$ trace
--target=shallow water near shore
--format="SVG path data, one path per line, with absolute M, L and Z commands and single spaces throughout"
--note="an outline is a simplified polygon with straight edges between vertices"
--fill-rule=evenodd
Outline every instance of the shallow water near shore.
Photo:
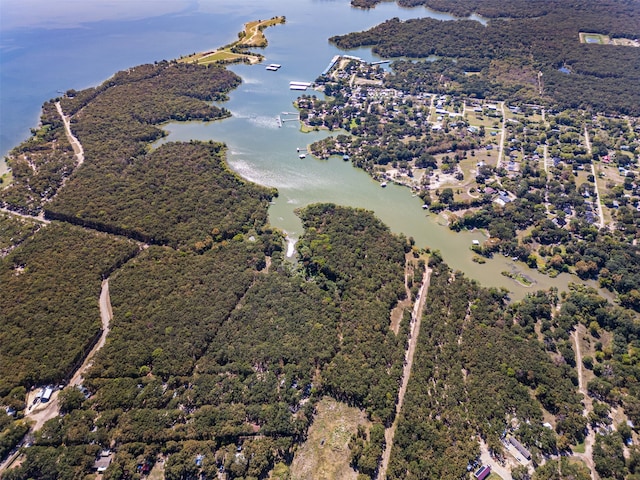
M 36 126 L 40 104 L 70 88 L 80 89 L 97 84 L 120 69 L 217 47 L 233 41 L 245 22 L 285 14 L 286 24 L 268 28 L 265 32 L 270 45 L 259 52 L 266 56 L 262 65 L 236 65 L 231 67 L 244 81 L 223 105 L 233 113 L 231 118 L 217 122 L 170 123 L 164 127 L 170 134 L 161 142 L 193 139 L 222 141 L 228 145 L 228 161 L 232 169 L 248 180 L 278 189 L 279 193 L 269 210 L 270 222 L 287 233 L 293 246 L 303 230 L 295 210 L 311 203 L 328 202 L 371 210 L 394 231 L 414 238 L 418 246 L 441 250 L 446 263 L 486 286 L 507 288 L 516 299 L 529 292 L 554 286 L 562 291 L 579 278 L 565 274 L 553 279 L 501 256 L 480 264 L 473 262 L 472 240 L 484 240 L 481 232 L 451 233 L 442 217 L 427 214 L 421 207 L 421 201 L 407 188 L 391 184 L 383 188 L 367 174 L 339 158 L 319 160 L 309 155 L 300 160 L 297 150 L 330 134 L 326 131 L 301 133 L 298 121 L 285 121 L 280 128 L 275 117 L 294 118 L 282 113 L 294 111 L 293 102 L 300 93 L 289 90 L 289 81 L 313 81 L 337 53 L 347 53 L 368 60 L 379 60 L 368 48 L 342 52 L 327 42 L 330 36 L 367 29 L 392 17 L 405 19 L 429 16 L 447 21 L 454 17 L 422 8 L 406 9 L 389 2 L 370 10 L 351 9 L 348 1 L 280 0 L 272 2 L 224 0 L 216 3 L 195 6 L 177 1 L 175 9 L 155 15 L 151 3 L 136 19 L 93 19 L 51 30 L 39 25 L 18 30 L 3 30 L 1 79 L 2 95 L 0 108 L 1 146 L 4 153 L 28 136 L 29 128 Z M 503 276 L 502 271 L 521 271 L 533 281 L 528 288 Z M 282 64 L 277 72 L 266 71 L 264 67 L 270 63 Z

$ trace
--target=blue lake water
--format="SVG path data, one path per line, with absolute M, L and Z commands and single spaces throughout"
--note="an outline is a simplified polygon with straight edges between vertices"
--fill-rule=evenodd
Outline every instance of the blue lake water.
M 33 9 L 33 15 L 21 14 L 22 0 L 5 0 L 0 5 L 0 147 L 3 154 L 29 136 L 29 128 L 36 126 L 42 103 L 71 88 L 80 89 L 100 83 L 117 71 L 132 66 L 214 48 L 234 41 L 245 22 L 285 14 L 287 23 L 265 30 L 270 45 L 262 51 L 266 63 L 283 64 L 278 72 L 265 71 L 264 65 L 237 65 L 230 68 L 243 78 L 243 84 L 231 93 L 225 105 L 233 114 L 230 119 L 209 123 L 173 123 L 165 126 L 170 135 L 164 140 L 212 139 L 225 142 L 229 148 L 228 161 L 232 168 L 250 181 L 278 188 L 279 196 L 270 209 L 270 222 L 287 233 L 294 242 L 302 231 L 295 209 L 314 202 L 330 202 L 373 210 L 393 231 L 414 237 L 418 245 L 439 249 L 449 264 L 488 286 L 505 286 L 517 299 L 530 290 L 501 275 L 501 271 L 519 269 L 531 277 L 538 288 L 558 287 L 561 291 L 577 278 L 566 275 L 551 279 L 502 257 L 490 260 L 484 265 L 474 263 L 470 246 L 473 239 L 482 239 L 482 234 L 471 232 L 456 234 L 443 227 L 441 218 L 425 214 L 418 199 L 407 189 L 392 184 L 383 189 L 366 174 L 338 158 L 322 161 L 310 157 L 300 161 L 296 150 L 329 134 L 325 132 L 300 133 L 298 122 L 288 122 L 279 128 L 275 117 L 283 112 L 293 111 L 292 103 L 300 92 L 289 91 L 289 81 L 313 81 L 336 53 L 342 53 L 328 42 L 329 36 L 367 29 L 392 17 L 404 19 L 428 16 L 448 21 L 454 17 L 422 8 L 404 9 L 388 1 L 371 10 L 351 9 L 348 0 L 218 0 L 214 2 L 170 1 L 142 1 L 129 2 L 60 0 L 55 9 L 41 0 L 30 0 L 29 5 L 38 4 L 42 9 Z M 375 59 L 368 48 L 347 52 L 369 60 Z

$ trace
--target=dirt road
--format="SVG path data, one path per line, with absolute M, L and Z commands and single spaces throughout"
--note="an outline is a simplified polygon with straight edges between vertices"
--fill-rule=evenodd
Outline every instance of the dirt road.
M 42 213 L 38 216 L 32 216 L 19 213 L 8 209 L 3 207 L 0 207 L 0 211 L 1 211 L 10 215 L 16 216 L 25 219 L 42 223 L 47 224 L 51 223 L 50 222 L 49 220 L 44 219 L 44 213 Z
M 583 416 L 588 417 L 590 411 L 592 411 L 592 402 L 587 390 L 584 379 L 584 373 L 583 368 L 581 347 L 579 339 L 584 326 L 578 325 L 571 335 L 574 345 L 576 356 L 576 367 L 578 375 L 579 386 L 579 391 L 584 395 L 584 403 Z M 595 439 L 595 432 L 590 428 L 588 434 L 585 440 L 585 454 L 574 453 L 574 456 L 583 460 L 587 465 L 590 470 L 592 480 L 596 480 L 595 469 L 593 458 L 593 447 Z
M 396 429 L 398 424 L 411 371 L 418 338 L 423 310 L 431 275 L 432 270 L 426 266 L 421 285 L 412 313 L 409 344 L 405 352 L 405 359 L 401 384 L 396 405 L 396 415 L 394 421 L 390 427 L 385 430 L 385 439 L 386 445 L 383 453 L 381 465 L 378 474 L 378 479 L 385 479 Z
M 63 121 L 67 138 L 71 145 L 73 149 L 77 159 L 77 167 L 84 163 L 84 151 L 82 146 L 77 138 L 73 134 L 70 128 L 70 119 L 64 115 L 60 102 L 56 102 L 56 108 L 60 116 Z
M 488 448 L 485 442 L 481 440 L 480 442 L 481 454 L 481 461 L 483 465 L 487 465 L 491 466 L 491 471 L 495 473 L 500 476 L 504 480 L 512 480 L 511 471 L 501 465 L 495 460 L 491 456 L 488 450 Z
M 504 102 L 501 102 L 500 107 L 502 115 L 501 129 L 500 138 L 500 145 L 498 151 L 498 156 L 496 164 L 496 171 L 500 168 L 504 153 L 504 149 L 506 132 L 506 113 L 504 107 Z
M 109 279 L 105 279 L 102 283 L 101 293 L 99 302 L 102 327 L 102 332 L 101 337 L 89 353 L 81 366 L 73 376 L 69 383 L 71 385 L 81 385 L 83 378 L 82 376 L 92 364 L 95 355 L 104 345 L 106 341 L 106 338 L 110 330 L 110 324 L 113 317 L 112 309 L 110 301 L 109 288 Z
M 105 279 L 102 283 L 101 293 L 99 302 L 102 327 L 102 333 L 100 338 L 85 359 L 83 363 L 70 380 L 69 384 L 74 386 L 81 385 L 83 379 L 83 375 L 91 365 L 94 357 L 97 351 L 104 346 L 108 334 L 110 330 L 110 324 L 113 316 L 109 293 L 109 279 Z M 29 404 L 25 413 L 25 418 L 34 423 L 30 431 L 32 433 L 39 430 L 47 421 L 59 415 L 59 390 L 56 390 L 52 395 L 50 400 L 46 403 Z M 0 473 L 10 466 L 13 462 L 19 456 L 19 452 L 17 452 L 4 463 L 0 465 Z

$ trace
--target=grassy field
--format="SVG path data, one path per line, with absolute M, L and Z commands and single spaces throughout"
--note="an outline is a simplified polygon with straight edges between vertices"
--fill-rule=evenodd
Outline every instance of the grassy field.
M 1 183 L 0 181 L 0 189 L 8 187 L 12 183 L 13 179 L 12 173 L 13 172 L 9 171 L 1 176 L 0 177 L 2 181 Z
M 249 22 L 245 24 L 244 37 L 238 42 L 241 47 L 267 47 L 267 40 L 264 35 L 263 30 L 268 27 L 277 25 L 285 22 L 285 17 L 275 17 L 265 21 L 260 20 Z
M 573 452 L 576 453 L 584 454 L 585 452 L 585 443 L 583 442 L 576 445 L 576 446 L 572 448 Z
M 285 17 L 275 17 L 268 20 L 259 20 L 246 23 L 244 29 L 239 35 L 239 40 L 217 50 L 197 53 L 183 57 L 178 61 L 188 63 L 196 62 L 200 64 L 223 63 L 242 61 L 247 61 L 253 64 L 258 63 L 263 60 L 263 55 L 246 52 L 240 53 L 236 53 L 231 50 L 234 48 L 243 49 L 259 47 L 266 47 L 268 42 L 263 32 L 265 28 L 279 24 L 285 23 Z
M 609 44 L 609 38 L 608 36 L 595 33 L 591 33 L 579 32 L 580 43 L 601 44 Z
M 148 476 L 148 480 L 163 480 L 164 478 L 164 471 L 165 463 L 164 459 L 161 461 L 157 461 L 154 465 L 151 471 Z
M 353 434 L 357 432 L 358 425 L 369 426 L 365 413 L 358 409 L 336 401 L 327 397 L 319 402 L 313 424 L 309 429 L 307 440 L 296 452 L 291 467 L 291 478 L 298 480 L 353 480 L 357 479 L 357 474 L 350 466 L 350 451 L 348 444 Z
M 242 59 L 247 55 L 238 54 L 226 51 L 227 50 L 220 50 L 208 55 L 199 58 L 197 61 L 200 64 L 206 64 L 220 62 L 220 61 L 225 62 Z

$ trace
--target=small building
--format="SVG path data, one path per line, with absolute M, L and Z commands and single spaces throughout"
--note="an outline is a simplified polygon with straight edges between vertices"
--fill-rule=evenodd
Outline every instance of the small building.
M 515 437 L 511 437 L 510 436 L 509 441 L 513 446 L 526 460 L 530 460 L 531 458 L 531 454 Z
M 41 402 L 44 403 L 48 402 L 50 400 L 53 393 L 53 388 L 49 386 L 48 386 L 43 389 L 43 392 L 41 398 Z
M 501 193 L 498 195 L 498 199 L 501 200 L 502 204 L 506 204 L 511 202 L 511 198 L 505 193 Z
M 106 471 L 110 464 L 112 460 L 112 453 L 108 450 L 102 450 L 99 457 L 94 463 L 93 466 L 93 470 L 97 471 L 98 473 L 102 473 Z
M 491 467 L 488 465 L 484 465 L 474 473 L 474 477 L 478 480 L 483 480 L 491 474 Z

